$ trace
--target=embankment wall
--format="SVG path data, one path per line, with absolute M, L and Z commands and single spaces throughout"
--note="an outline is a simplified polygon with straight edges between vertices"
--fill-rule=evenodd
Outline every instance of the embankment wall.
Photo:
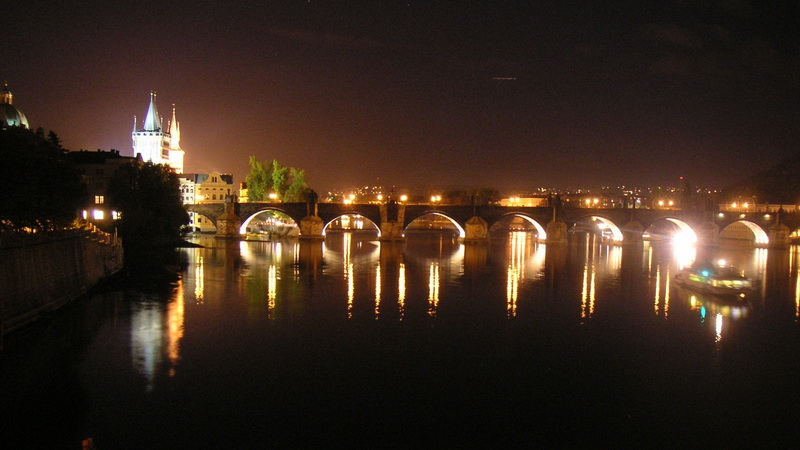
M 123 250 L 119 241 L 112 236 L 93 229 L 81 229 L 47 233 L 40 233 L 29 235 L 12 235 L 0 234 L 0 335 L 20 327 L 36 319 L 43 313 L 57 308 L 81 295 L 101 280 L 119 271 L 123 265 Z

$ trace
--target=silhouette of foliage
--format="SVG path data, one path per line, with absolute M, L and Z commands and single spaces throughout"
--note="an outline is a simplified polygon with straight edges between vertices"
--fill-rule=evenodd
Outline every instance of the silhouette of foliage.
M 150 162 L 122 166 L 116 171 L 109 184 L 108 201 L 111 206 L 122 214 L 119 224 L 119 232 L 125 244 L 147 244 L 171 242 L 179 238 L 181 227 L 189 223 L 189 217 L 182 205 L 179 180 L 174 171 L 167 166 Z
M 8 127 L 0 131 L 0 179 L 5 187 L 2 191 L 7 194 L 0 197 L 0 229 L 19 231 L 27 229 L 44 231 L 70 227 L 77 216 L 78 211 L 87 199 L 86 188 L 80 176 L 65 158 L 65 150 L 59 145 L 60 141 L 54 133 L 50 132 L 51 138 L 47 139 L 40 134 L 21 127 Z

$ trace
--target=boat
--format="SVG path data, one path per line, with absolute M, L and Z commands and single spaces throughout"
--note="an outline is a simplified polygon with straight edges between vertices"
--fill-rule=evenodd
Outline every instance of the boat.
M 754 290 L 754 283 L 752 279 L 743 275 L 731 267 L 721 267 L 703 264 L 685 268 L 674 277 L 674 282 L 681 287 L 699 292 L 717 296 L 732 296 L 743 297 Z

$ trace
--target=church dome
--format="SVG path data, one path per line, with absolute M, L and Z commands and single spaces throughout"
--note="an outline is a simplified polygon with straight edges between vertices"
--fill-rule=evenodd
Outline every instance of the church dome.
M 13 106 L 13 96 L 9 90 L 7 84 L 5 84 L 3 89 L 0 93 L 0 119 L 3 127 L 10 126 L 21 126 L 25 128 L 30 128 L 27 119 L 23 113 Z

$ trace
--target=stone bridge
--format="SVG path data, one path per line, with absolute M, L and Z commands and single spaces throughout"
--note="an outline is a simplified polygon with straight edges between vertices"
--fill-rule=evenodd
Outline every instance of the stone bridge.
M 800 228 L 800 213 L 740 213 L 726 212 L 718 213 L 676 210 L 646 209 L 629 209 L 526 207 L 487 205 L 477 206 L 425 204 L 407 204 L 274 203 L 262 202 L 238 203 L 229 198 L 225 203 L 185 205 L 187 210 L 207 217 L 217 228 L 217 234 L 221 236 L 237 236 L 243 233 L 252 218 L 265 211 L 276 211 L 287 215 L 300 227 L 300 238 L 323 238 L 328 225 L 337 218 L 347 215 L 358 215 L 374 223 L 381 240 L 401 240 L 407 227 L 415 220 L 432 213 L 448 219 L 458 228 L 460 237 L 467 241 L 476 241 L 488 238 L 488 230 L 502 219 L 512 216 L 526 220 L 535 228 L 539 239 L 547 243 L 566 242 L 568 230 L 600 228 L 609 241 L 624 245 L 641 243 L 645 233 L 653 235 L 666 228 L 686 232 L 691 236 L 696 236 L 699 244 L 716 245 L 721 233 L 741 239 L 751 239 L 758 246 L 784 247 L 788 245 L 790 232 Z

